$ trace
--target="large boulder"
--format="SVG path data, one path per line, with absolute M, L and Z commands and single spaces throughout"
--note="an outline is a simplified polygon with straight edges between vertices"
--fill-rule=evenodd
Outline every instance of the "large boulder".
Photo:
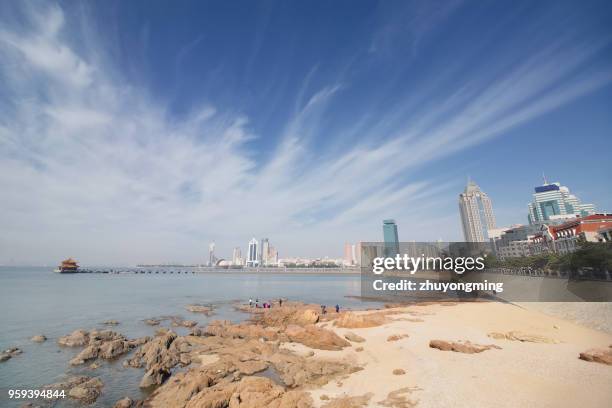
M 312 348 L 326 350 L 341 350 L 342 348 L 350 346 L 350 343 L 329 330 L 312 325 L 304 326 L 290 325 L 285 329 L 285 334 L 290 341 L 300 343 Z
M 380 313 L 363 313 L 359 314 L 351 312 L 346 312 L 336 319 L 335 324 L 337 327 L 344 328 L 365 328 L 376 327 L 385 324 L 387 320 L 386 319 L 384 314 Z
M 75 386 L 68 391 L 67 395 L 72 398 L 78 400 L 83 403 L 90 404 L 94 402 L 99 396 L 101 392 L 103 385 L 102 381 L 98 378 L 91 378 L 84 382 Z
M 190 305 L 185 306 L 185 309 L 191 312 L 196 313 L 201 313 L 207 315 L 205 316 L 209 316 L 213 314 L 213 306 L 209 305 L 194 304 L 190 304 Z
M 68 378 L 64 381 L 46 386 L 43 388 L 51 390 L 65 391 L 67 396 L 86 404 L 92 404 L 99 396 L 104 383 L 97 377 L 77 376 L 73 376 Z
M 73 358 L 70 362 L 71 365 L 79 365 L 83 364 L 87 361 L 98 357 L 99 350 L 99 346 L 95 346 L 91 345 L 93 346 L 88 346 L 81 351 L 78 355 Z
M 41 334 L 40 335 L 36 335 L 31 338 L 31 341 L 39 343 L 41 343 L 47 340 L 47 337 Z
M 15 347 L 7 349 L 1 352 L 0 353 L 0 362 L 6 361 L 17 355 L 21 354 L 22 350 L 16 347 Z

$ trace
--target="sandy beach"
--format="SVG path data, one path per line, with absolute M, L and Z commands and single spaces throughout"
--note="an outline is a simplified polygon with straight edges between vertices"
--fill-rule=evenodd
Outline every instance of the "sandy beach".
M 405 389 L 406 406 L 399 404 L 395 406 L 448 407 L 577 407 L 606 407 L 612 402 L 612 366 L 579 360 L 579 353 L 591 348 L 608 348 L 612 343 L 612 335 L 511 304 L 488 303 L 462 303 L 449 306 L 441 305 L 412 306 L 393 310 L 401 313 L 388 316 L 389 323 L 373 328 L 334 329 L 340 336 L 352 332 L 364 338 L 362 352 L 355 352 L 355 347 L 347 348 L 339 352 L 317 351 L 315 355 L 326 356 L 341 354 L 365 368 L 340 382 L 330 382 L 325 386 L 311 392 L 314 401 L 321 407 L 321 396 L 369 396 L 367 406 L 377 406 L 396 390 Z M 501 347 L 475 354 L 467 354 L 430 348 L 429 343 L 432 339 L 455 341 L 469 341 L 480 344 L 494 344 Z M 503 333 L 515 330 L 559 343 L 547 343 L 524 341 L 496 340 L 487 335 L 493 332 Z M 389 336 L 405 334 L 409 336 L 396 341 L 388 341 Z M 407 374 L 398 376 L 393 374 L 394 369 L 403 369 Z M 306 348 L 291 344 L 290 348 L 304 352 Z M 574 305 L 580 304 L 566 304 L 569 310 Z

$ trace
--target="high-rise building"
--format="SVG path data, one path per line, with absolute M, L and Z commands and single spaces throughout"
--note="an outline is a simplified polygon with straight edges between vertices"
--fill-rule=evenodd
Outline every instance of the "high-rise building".
M 269 250 L 270 247 L 268 238 L 262 238 L 260 242 L 261 242 L 260 249 L 260 254 L 259 258 L 261 262 L 262 265 L 267 265 L 268 262 Z
M 246 264 L 248 266 L 258 266 L 260 262 L 259 251 L 259 242 L 254 238 L 252 238 L 248 245 L 247 261 Z
M 399 253 L 399 247 L 398 230 L 394 219 L 388 219 L 383 221 L 383 229 L 384 247 L 385 257 L 393 257 Z
M 344 264 L 348 266 L 352 265 L 354 261 L 353 254 L 352 245 L 349 243 L 345 243 L 344 248 Z
M 361 263 L 361 258 L 362 244 L 361 242 L 357 242 L 353 247 L 353 260 L 355 265 L 360 265 Z
M 549 184 L 545 180 L 543 185 L 535 187 L 532 202 L 528 204 L 528 220 L 530 224 L 540 224 L 550 220 L 569 218 L 581 217 L 595 214 L 595 208 L 593 204 L 582 204 L 579 198 L 570 193 L 569 189 L 557 182 Z
M 462 223 L 464 238 L 466 242 L 489 242 L 488 231 L 494 229 L 496 224 L 491 201 L 487 194 L 483 192 L 475 182 L 469 181 L 463 193 L 459 194 L 459 206 Z
M 277 266 L 278 264 L 278 252 L 275 247 L 270 246 L 268 254 L 267 263 L 269 265 Z
M 215 253 L 215 243 L 214 241 L 209 244 L 209 257 L 208 266 L 214 266 L 216 262 Z
M 240 247 L 236 247 L 233 249 L 232 260 L 232 264 L 236 266 L 242 265 L 242 258 L 241 251 Z

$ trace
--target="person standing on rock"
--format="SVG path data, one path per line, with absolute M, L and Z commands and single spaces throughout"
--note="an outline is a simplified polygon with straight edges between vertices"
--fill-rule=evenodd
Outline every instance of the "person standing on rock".
M 282 307 L 282 302 L 283 302 L 282 298 L 279 298 L 279 307 Z
M 339 313 L 340 309 L 340 307 L 337 303 L 335 307 L 336 313 Z
M 249 307 L 252 307 L 253 306 L 253 302 L 252 298 L 249 298 Z

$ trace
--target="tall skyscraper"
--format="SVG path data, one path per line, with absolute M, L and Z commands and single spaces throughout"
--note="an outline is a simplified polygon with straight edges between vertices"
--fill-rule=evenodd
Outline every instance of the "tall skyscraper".
M 240 247 L 236 247 L 233 249 L 232 260 L 232 264 L 238 266 L 238 265 L 242 265 L 242 258 L 241 251 Z
M 209 244 L 209 257 L 208 266 L 214 266 L 216 262 L 215 253 L 215 243 L 214 241 Z
M 269 239 L 267 238 L 262 238 L 260 242 L 261 242 L 260 249 L 260 254 L 259 258 L 262 265 L 267 265 L 268 261 L 270 245 L 269 244 Z
M 534 188 L 535 192 L 533 195 L 533 202 L 528 204 L 528 220 L 530 224 L 538 224 L 550 220 L 580 216 L 587 216 L 595 213 L 595 208 L 593 204 L 582 204 L 579 198 L 570 193 L 569 189 L 557 182 L 549 184 L 544 179 L 544 184 Z
M 278 252 L 275 248 L 275 247 L 270 246 L 268 254 L 267 263 L 269 265 L 277 266 L 278 264 Z
M 383 228 L 384 248 L 384 252 L 386 257 L 393 257 L 399 253 L 399 247 L 398 230 L 394 219 L 388 219 L 383 221 Z
M 352 265 L 354 262 L 352 246 L 350 243 L 345 243 L 344 250 L 344 264 L 348 266 Z
M 496 224 L 493 212 L 491 200 L 480 188 L 475 182 L 469 181 L 463 193 L 459 194 L 459 206 L 462 223 L 464 238 L 466 242 L 487 242 L 489 239 L 487 230 L 494 229 Z
M 254 238 L 252 238 L 248 245 L 247 261 L 246 264 L 248 266 L 258 266 L 260 262 L 258 247 L 259 247 L 259 242 Z

